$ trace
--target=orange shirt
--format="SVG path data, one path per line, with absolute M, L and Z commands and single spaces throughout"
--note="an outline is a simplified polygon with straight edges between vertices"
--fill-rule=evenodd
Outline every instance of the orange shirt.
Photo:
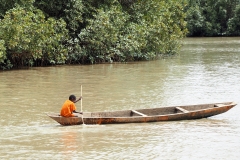
M 72 114 L 73 110 L 76 110 L 76 106 L 75 105 L 72 101 L 68 100 L 66 100 L 63 105 L 61 111 L 60 115 L 66 117 L 71 117 L 75 115 Z

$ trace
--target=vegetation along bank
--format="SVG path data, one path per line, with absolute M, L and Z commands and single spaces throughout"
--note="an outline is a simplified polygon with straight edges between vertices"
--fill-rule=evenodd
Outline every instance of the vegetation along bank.
M 178 52 L 181 45 L 181 39 L 187 36 L 240 36 L 240 4 L 239 0 L 152 0 L 145 1 L 141 0 L 70 0 L 65 1 L 61 0 L 0 0 L 0 69 L 8 69 L 29 66 L 44 66 L 60 64 L 90 64 L 108 62 L 124 62 L 142 60 L 151 60 L 163 55 L 173 55 Z

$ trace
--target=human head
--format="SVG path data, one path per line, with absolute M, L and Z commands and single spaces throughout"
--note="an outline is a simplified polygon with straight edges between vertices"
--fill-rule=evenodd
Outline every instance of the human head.
M 74 95 L 70 95 L 69 98 L 70 101 L 74 102 L 76 100 L 76 96 Z

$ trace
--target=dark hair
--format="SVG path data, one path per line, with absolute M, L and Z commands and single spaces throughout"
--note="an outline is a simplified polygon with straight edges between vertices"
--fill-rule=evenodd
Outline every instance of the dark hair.
M 74 101 L 76 100 L 76 96 L 74 95 L 70 95 L 69 98 L 69 100 Z

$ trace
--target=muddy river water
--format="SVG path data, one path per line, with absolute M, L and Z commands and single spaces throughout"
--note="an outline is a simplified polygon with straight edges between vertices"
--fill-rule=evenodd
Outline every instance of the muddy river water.
M 131 159 L 136 160 L 157 159 L 183 159 L 236 160 L 240 159 L 240 42 L 240 38 L 186 38 L 180 54 L 176 56 L 155 61 L 120 64 L 79 65 L 71 66 L 44 67 L 0 72 L 0 159 Z M 101 111 L 129 109 L 151 108 L 165 106 L 233 101 L 239 104 L 224 114 L 205 119 L 186 121 L 163 122 L 134 124 L 97 125 L 61 126 L 45 115 L 49 112 L 59 112 L 62 104 L 71 93 L 80 96 L 81 84 L 83 88 L 83 111 Z M 80 103 L 76 103 L 77 109 L 80 109 Z

